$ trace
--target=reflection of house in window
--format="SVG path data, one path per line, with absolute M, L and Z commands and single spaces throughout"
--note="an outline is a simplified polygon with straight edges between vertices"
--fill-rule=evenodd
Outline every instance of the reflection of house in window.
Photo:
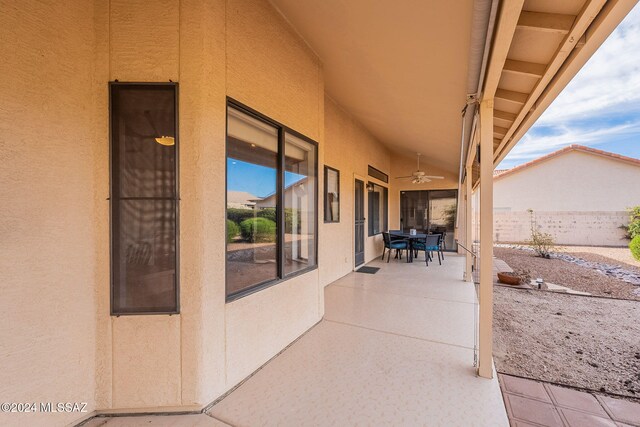
M 227 296 L 234 298 L 287 276 L 316 266 L 316 158 L 317 146 L 311 141 L 261 116 L 230 105 L 228 109 L 227 122 Z
M 254 195 L 250 193 L 242 191 L 227 191 L 227 208 L 244 209 L 254 209 L 256 204 L 254 200 L 261 200 Z

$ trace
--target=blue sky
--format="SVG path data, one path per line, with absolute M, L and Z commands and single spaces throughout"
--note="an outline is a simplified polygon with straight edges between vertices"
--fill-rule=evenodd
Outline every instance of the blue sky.
M 502 162 L 497 169 L 507 169 L 557 150 L 571 144 L 580 144 L 640 159 L 640 5 L 637 5 L 620 25 L 603 44 L 582 69 Z
M 274 193 L 276 189 L 276 171 L 275 169 L 230 158 L 227 161 L 227 183 L 229 191 L 244 191 L 253 194 L 261 199 Z M 303 175 L 296 174 L 289 172 L 285 172 L 285 186 L 288 186 L 304 178 Z

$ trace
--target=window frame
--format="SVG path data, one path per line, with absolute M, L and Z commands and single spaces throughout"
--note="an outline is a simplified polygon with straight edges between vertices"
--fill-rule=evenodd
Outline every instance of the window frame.
M 180 314 L 180 195 L 180 155 L 179 106 L 179 82 L 120 82 L 116 80 L 108 82 L 109 136 L 109 248 L 110 292 L 110 316 L 165 315 L 171 315 Z M 175 293 L 175 311 L 152 311 L 126 312 L 114 311 L 114 288 L 116 278 L 114 274 L 114 211 L 115 207 L 114 187 L 114 161 L 113 156 L 114 152 L 113 125 L 113 93 L 114 87 L 124 87 L 127 86 L 164 86 L 173 87 L 174 92 L 175 160 L 175 191 L 174 198 L 148 198 L 148 200 L 158 199 L 173 200 L 175 205 Z M 123 200 L 119 196 L 118 201 Z
M 324 224 L 335 223 L 340 223 L 341 215 L 340 208 L 341 210 L 341 200 L 340 177 L 340 171 L 334 168 L 324 164 L 324 187 L 323 191 L 324 195 Z M 328 199 L 329 194 L 328 189 L 328 176 L 329 172 L 335 172 L 337 179 L 338 203 L 338 219 L 334 220 L 328 219 L 328 214 L 331 209 Z
M 369 176 L 378 180 L 388 185 L 389 183 L 389 176 L 380 170 L 370 165 L 368 165 L 368 176 Z
M 228 114 L 229 108 L 233 108 L 254 118 L 278 129 L 278 143 L 276 181 L 276 217 L 277 227 L 276 244 L 277 278 L 260 282 L 232 294 L 228 293 L 227 256 L 227 240 L 223 238 L 225 259 L 225 303 L 229 303 L 250 295 L 311 271 L 318 269 L 319 261 L 318 238 L 319 234 L 318 223 L 319 194 L 318 175 L 318 143 L 310 138 L 232 98 L 227 95 L 225 110 L 225 215 L 225 237 L 227 233 L 226 219 L 227 215 L 228 179 L 227 161 L 228 145 Z M 284 216 L 285 194 L 284 188 L 285 178 L 285 137 L 287 133 L 299 138 L 313 146 L 315 156 L 314 161 L 314 239 L 315 261 L 314 265 L 286 274 L 284 272 L 285 253 L 284 246 L 285 214 Z
M 376 236 L 388 231 L 388 220 L 389 216 L 388 212 L 389 188 L 376 182 L 371 181 L 367 181 L 365 188 L 367 189 L 367 212 L 368 216 L 367 225 L 367 236 L 370 237 Z M 373 232 L 372 228 L 373 224 L 373 216 L 371 211 L 370 194 L 374 191 L 368 191 L 369 186 L 377 186 L 383 189 L 384 217 L 381 222 L 384 225 L 378 233 Z

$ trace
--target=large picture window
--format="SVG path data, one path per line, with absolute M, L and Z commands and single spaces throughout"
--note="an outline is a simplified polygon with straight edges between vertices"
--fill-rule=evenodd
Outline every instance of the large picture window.
M 177 252 L 178 206 L 177 167 L 178 136 L 177 131 L 177 83 L 162 84 L 110 83 L 111 168 L 111 314 L 178 313 Z
M 388 230 L 387 224 L 388 224 L 388 189 L 375 183 L 369 182 L 367 186 L 368 190 L 368 196 L 369 236 L 376 235 Z
M 227 109 L 227 148 L 226 285 L 227 299 L 232 300 L 270 285 L 290 276 L 316 267 L 317 229 L 317 146 L 314 142 L 263 116 L 231 100 Z

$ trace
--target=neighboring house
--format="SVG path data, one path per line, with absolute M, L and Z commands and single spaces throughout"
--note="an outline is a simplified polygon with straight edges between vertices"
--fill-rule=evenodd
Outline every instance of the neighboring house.
M 239 191 L 227 191 L 227 208 L 250 209 L 254 209 L 256 204 L 256 200 L 261 200 L 251 193 Z
M 286 187 L 285 188 L 285 199 L 286 207 L 297 207 L 302 204 L 301 200 L 305 200 L 306 204 L 306 197 L 308 192 L 306 188 L 307 178 L 305 177 Z M 255 198 L 250 201 L 255 205 L 255 209 L 275 208 L 277 203 L 277 195 L 273 193 L 261 199 L 259 198 Z M 294 205 L 293 198 L 294 193 L 297 197 L 294 200 L 298 200 Z
M 622 246 L 628 244 L 620 227 L 628 221 L 626 208 L 640 204 L 640 192 L 637 187 L 640 180 L 640 160 L 579 145 L 573 145 L 508 170 L 496 170 L 494 174 L 494 239 L 500 242 L 521 242 L 529 238 L 532 220 L 541 231 L 550 233 L 558 244 Z M 529 213 L 528 209 L 533 209 L 533 215 Z

